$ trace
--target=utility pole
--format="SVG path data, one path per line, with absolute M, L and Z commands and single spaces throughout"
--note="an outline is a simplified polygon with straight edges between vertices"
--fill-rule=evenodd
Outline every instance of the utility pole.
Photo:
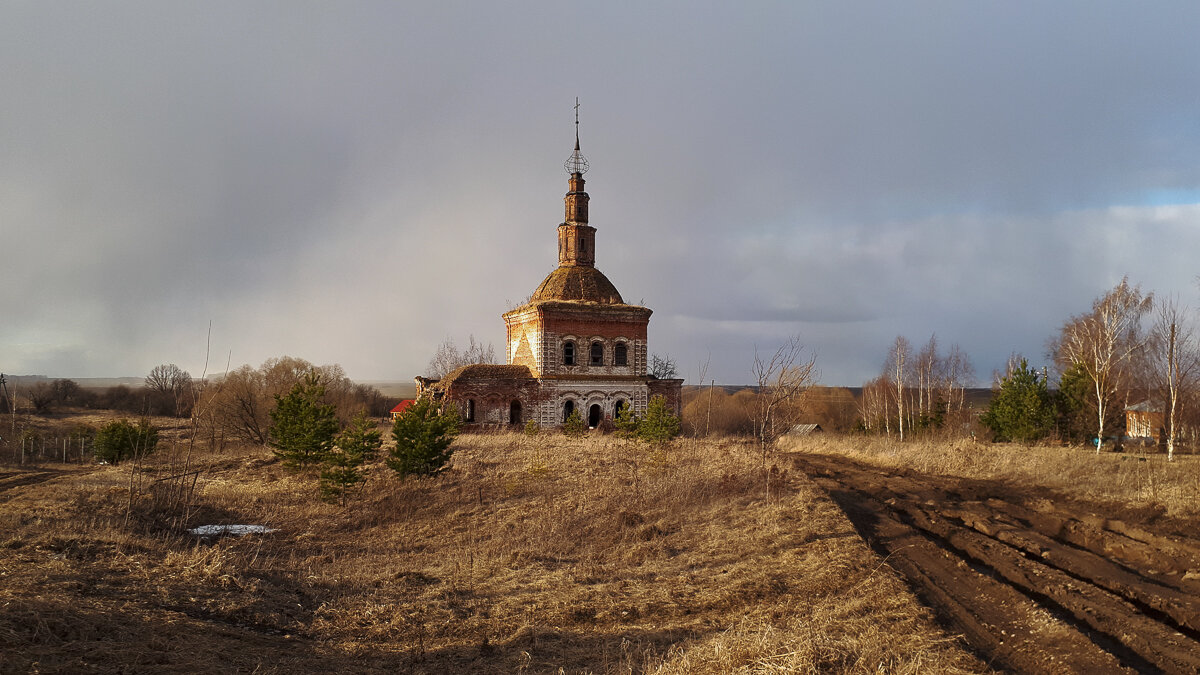
M 711 412 L 711 408 L 713 391 L 713 387 L 715 384 L 715 379 L 710 381 L 710 386 L 708 398 L 708 402 L 706 416 L 706 431 L 705 436 L 706 438 L 710 435 Z
M 12 435 L 15 436 L 15 422 L 16 404 L 15 400 L 8 390 L 5 377 L 3 373 L 0 373 L 0 385 L 3 389 L 5 398 L 9 401 L 12 420 Z

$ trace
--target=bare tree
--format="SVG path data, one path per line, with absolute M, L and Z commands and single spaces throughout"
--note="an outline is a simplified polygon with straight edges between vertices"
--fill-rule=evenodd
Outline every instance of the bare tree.
M 677 366 L 675 360 L 667 354 L 652 354 L 649 366 L 649 375 L 658 379 L 672 379 L 676 377 L 677 373 Z
M 1146 343 L 1141 333 L 1141 318 L 1152 309 L 1153 293 L 1143 295 L 1139 286 L 1130 286 L 1126 277 L 1113 289 L 1094 301 L 1092 311 L 1073 317 L 1064 324 L 1057 346 L 1060 368 L 1065 372 L 1064 366 L 1079 366 L 1087 376 L 1091 384 L 1091 394 L 1096 405 L 1097 421 L 1096 453 L 1099 453 L 1104 437 L 1106 419 L 1112 405 L 1126 386 L 1130 364 Z
M 953 344 L 943 363 L 943 384 L 945 391 L 945 400 L 947 419 L 951 418 L 955 413 L 961 413 L 965 404 L 965 388 L 974 385 L 975 377 L 974 367 L 969 357 L 957 344 Z
M 886 377 L 880 376 L 864 384 L 859 402 L 859 413 L 864 429 L 868 431 L 877 431 L 882 429 L 886 433 L 890 433 L 890 422 L 888 401 L 890 394 L 890 386 Z
M 768 448 L 780 434 L 791 428 L 795 421 L 796 404 L 813 384 L 817 376 L 815 356 L 805 357 L 805 349 L 798 336 L 792 336 L 769 357 L 765 358 L 755 349 L 752 371 L 757 387 L 753 417 L 755 434 L 759 440 L 764 462 Z
M 1179 435 L 1178 424 L 1186 396 L 1193 391 L 1200 371 L 1200 354 L 1193 324 L 1186 320 L 1190 310 L 1180 306 L 1177 300 L 1172 298 L 1161 304 L 1151 334 L 1153 349 L 1152 368 L 1162 388 L 1165 440 L 1168 453 L 1168 461 L 1173 461 L 1176 440 Z
M 173 363 L 157 365 L 145 378 L 145 386 L 160 397 L 173 403 L 174 415 L 178 417 L 183 416 L 184 410 L 191 401 L 192 378 L 189 373 Z
M 55 393 L 50 383 L 46 382 L 38 382 L 27 389 L 27 397 L 35 412 L 40 413 L 50 412 L 56 400 Z
M 345 425 L 362 409 L 381 417 L 390 406 L 387 399 L 374 387 L 356 384 L 349 379 L 341 366 L 336 364 L 317 366 L 306 360 L 294 357 L 285 356 L 268 359 L 258 369 L 245 364 L 202 389 L 203 398 L 197 408 L 198 421 L 214 445 L 223 444 L 226 438 L 264 445 L 269 441 L 270 414 L 276 405 L 276 396 L 286 395 L 293 386 L 311 374 L 317 376 L 326 390 L 322 401 L 334 406 L 340 424 Z
M 911 356 L 911 347 L 909 341 L 903 336 L 897 336 L 889 352 L 885 368 L 885 372 L 890 382 L 898 414 L 898 424 L 899 440 L 904 441 L 905 425 L 905 388 L 910 377 L 908 366 Z
M 932 334 L 928 342 L 916 355 L 916 364 L 915 373 L 917 380 L 917 395 L 918 399 L 916 413 L 918 417 L 929 416 L 932 411 L 934 404 L 935 382 L 938 378 L 941 367 L 941 359 L 939 355 L 936 334 Z
M 494 346 L 490 342 L 485 346 L 481 343 L 476 342 L 474 336 L 470 334 L 468 347 L 460 352 L 452 338 L 447 337 L 438 347 L 426 368 L 426 377 L 434 379 L 440 379 L 457 369 L 466 365 L 496 363 Z

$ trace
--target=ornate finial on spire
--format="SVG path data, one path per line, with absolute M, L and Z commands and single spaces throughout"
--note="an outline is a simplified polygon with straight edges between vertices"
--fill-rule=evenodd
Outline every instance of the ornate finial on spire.
M 589 168 L 589 164 L 585 157 L 580 153 L 579 132 L 579 100 L 577 96 L 574 108 L 575 112 L 576 140 L 574 151 L 565 163 L 564 167 L 569 174 L 583 174 L 587 172 Z

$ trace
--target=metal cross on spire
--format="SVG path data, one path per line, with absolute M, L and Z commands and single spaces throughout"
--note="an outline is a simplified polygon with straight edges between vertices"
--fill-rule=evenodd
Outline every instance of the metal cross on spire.
M 585 174 L 589 168 L 589 164 L 580 151 L 579 134 L 579 100 L 576 96 L 576 102 L 574 106 L 575 111 L 576 141 L 574 151 L 565 163 L 564 166 L 568 174 Z

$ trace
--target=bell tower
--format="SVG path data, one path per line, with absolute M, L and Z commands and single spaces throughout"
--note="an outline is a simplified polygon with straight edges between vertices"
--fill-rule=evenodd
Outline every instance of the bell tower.
M 573 153 L 566 161 L 564 167 L 569 175 L 569 189 L 564 198 L 565 210 L 564 222 L 558 226 L 559 266 L 576 266 L 595 267 L 595 229 L 588 224 L 588 210 L 589 196 L 584 188 L 585 182 L 582 175 L 588 171 L 589 164 L 580 151 L 578 127 L 578 112 L 579 104 L 577 98 L 575 107 L 576 115 L 576 141 Z

